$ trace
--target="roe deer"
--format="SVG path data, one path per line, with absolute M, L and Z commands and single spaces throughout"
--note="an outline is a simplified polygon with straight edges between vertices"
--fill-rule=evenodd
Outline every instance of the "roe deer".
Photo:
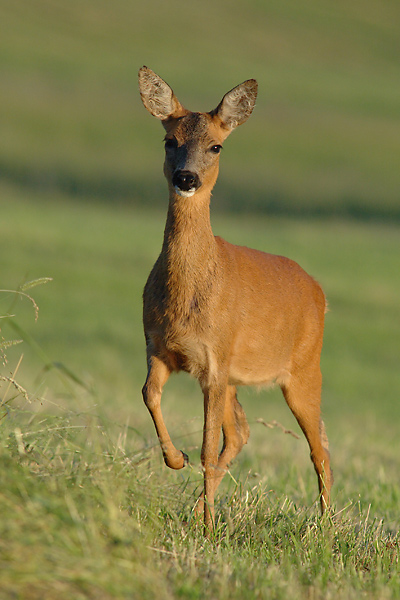
M 145 107 L 154 116 L 161 120 L 166 132 L 164 173 L 169 187 L 169 203 L 162 249 L 145 285 L 143 318 L 147 350 L 148 375 L 143 390 L 144 401 L 154 422 L 166 465 L 176 470 L 187 465 L 188 457 L 173 445 L 162 416 L 160 403 L 163 387 L 172 372 L 184 370 L 198 379 L 204 395 L 204 425 L 201 458 L 204 475 L 204 488 L 196 507 L 196 514 L 204 513 L 205 533 L 209 534 L 214 525 L 214 498 L 216 490 L 231 462 L 248 440 L 249 428 L 245 414 L 236 397 L 236 386 L 278 383 L 307 440 L 318 479 L 322 513 L 329 505 L 332 479 L 325 428 L 320 416 L 321 381 L 320 362 L 326 306 L 324 293 L 318 283 L 290 259 L 231 244 L 212 234 L 209 210 L 210 196 L 218 174 L 219 155 L 224 141 L 234 128 L 246 121 L 254 108 L 257 92 L 257 80 L 247 80 L 227 93 L 215 109 L 207 113 L 191 112 L 183 107 L 167 83 L 146 66 L 139 70 L 140 94 Z M 223 435 L 222 451 L 218 454 L 221 428 Z

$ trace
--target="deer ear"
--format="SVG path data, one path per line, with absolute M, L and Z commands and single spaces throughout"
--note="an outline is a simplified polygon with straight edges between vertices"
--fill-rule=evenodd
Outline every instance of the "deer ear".
M 257 94 L 258 85 L 256 79 L 251 79 L 246 81 L 227 92 L 218 106 L 212 113 L 217 115 L 228 129 L 232 130 L 239 125 L 245 122 L 250 116 L 255 105 Z
M 187 113 L 186 109 L 179 102 L 169 85 L 148 67 L 144 66 L 139 71 L 139 87 L 141 98 L 146 109 L 154 116 L 164 121 L 169 118 L 182 116 Z

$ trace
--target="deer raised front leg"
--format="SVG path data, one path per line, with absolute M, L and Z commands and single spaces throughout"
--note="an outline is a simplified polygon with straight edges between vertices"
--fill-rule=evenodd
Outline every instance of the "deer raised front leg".
M 146 381 L 142 391 L 144 401 L 149 411 L 154 423 L 166 465 L 173 469 L 182 469 L 188 462 L 188 458 L 186 454 L 176 449 L 172 442 L 164 421 L 161 409 L 161 397 L 163 388 L 170 375 L 170 370 L 162 360 L 156 356 L 150 356 L 148 360 L 148 373 Z

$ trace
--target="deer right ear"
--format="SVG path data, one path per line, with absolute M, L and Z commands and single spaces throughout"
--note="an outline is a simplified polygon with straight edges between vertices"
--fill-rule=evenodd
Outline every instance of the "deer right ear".
M 188 113 L 179 102 L 169 85 L 148 67 L 144 66 L 139 71 L 139 87 L 141 98 L 146 109 L 155 117 L 164 121 L 171 117 L 176 118 Z

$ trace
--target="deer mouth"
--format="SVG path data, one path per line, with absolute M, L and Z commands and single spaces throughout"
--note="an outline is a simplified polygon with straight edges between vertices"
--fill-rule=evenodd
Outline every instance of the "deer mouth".
M 175 186 L 175 190 L 178 195 L 182 197 L 186 198 L 190 197 L 194 195 L 196 191 L 196 189 L 184 190 L 180 189 L 179 187 Z

